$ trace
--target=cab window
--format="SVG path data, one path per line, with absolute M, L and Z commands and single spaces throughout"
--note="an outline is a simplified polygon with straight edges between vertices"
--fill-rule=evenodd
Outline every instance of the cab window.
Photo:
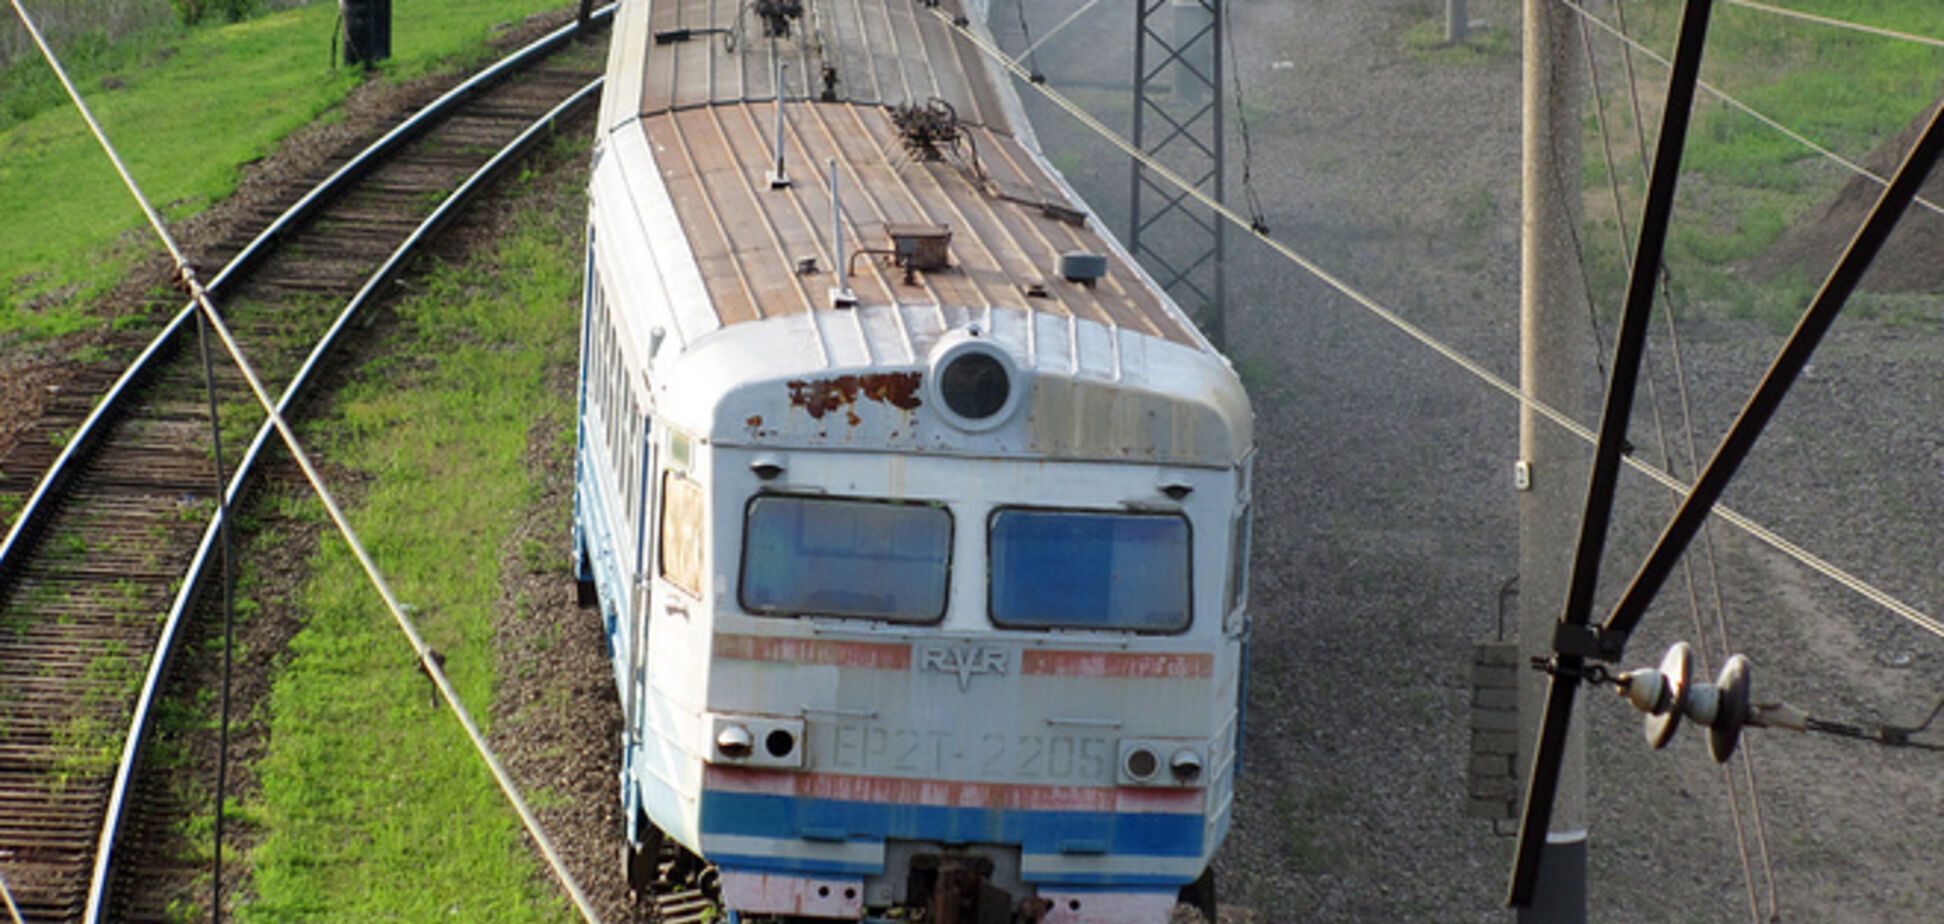
M 952 515 L 940 504 L 759 494 L 747 505 L 739 599 L 744 610 L 761 615 L 780 616 L 818 615 L 915 623 L 938 622 L 945 614 L 951 555 Z
M 992 621 L 1001 627 L 1174 632 L 1186 629 L 1190 621 L 1190 527 L 1181 515 L 1004 508 L 994 512 L 989 523 L 990 571 L 989 602 Z

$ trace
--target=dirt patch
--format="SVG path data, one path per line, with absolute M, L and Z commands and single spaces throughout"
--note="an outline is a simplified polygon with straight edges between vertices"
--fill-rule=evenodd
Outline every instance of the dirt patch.
M 1808 211 L 1769 252 L 1747 264 L 1748 274 L 1762 281 L 1788 279 L 1819 284 L 1842 255 L 1885 189 L 1868 177 L 1852 176 L 1830 199 Z M 1944 216 L 1914 202 L 1861 283 L 1864 289 L 1879 293 L 1944 291 Z M 1932 105 L 1901 133 L 1875 149 L 1862 165 L 1884 179 L 1891 178 L 1937 108 Z M 1944 204 L 1944 171 L 1934 170 L 1919 194 L 1933 203 Z

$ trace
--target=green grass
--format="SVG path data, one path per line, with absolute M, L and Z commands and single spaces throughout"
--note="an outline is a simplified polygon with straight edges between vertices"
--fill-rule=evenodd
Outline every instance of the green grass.
M 288 132 L 328 116 L 363 77 L 355 70 L 331 67 L 328 54 L 337 14 L 335 3 L 317 3 L 238 23 L 199 27 L 163 26 L 117 42 L 78 40 L 67 55 L 73 77 L 140 183 L 168 219 L 177 220 L 202 210 L 234 191 L 242 166 L 266 155 Z M 39 60 L 23 58 L 0 76 L 0 229 L 0 342 L 60 335 L 94 326 L 87 302 L 114 284 L 138 258 L 160 252 L 112 169 Z M 404 80 L 486 56 L 482 43 L 493 27 L 563 3 L 559 0 L 401 0 L 394 7 L 394 56 L 376 79 Z
M 1703 79 L 1790 128 L 1856 162 L 1903 131 L 1944 88 L 1944 50 L 1776 17 L 1729 5 L 1716 5 L 1704 58 Z M 1682 183 L 1666 258 L 1676 277 L 1721 276 L 1721 271 L 1766 252 L 1809 210 L 1833 194 L 1852 175 L 1802 145 L 1703 92 L 1684 153 Z M 1588 246 L 1593 280 L 1603 292 L 1624 289 L 1602 151 L 1593 114 L 1588 112 L 1583 178 L 1588 192 Z M 1806 303 L 1793 298 L 1825 268 L 1813 268 L 1810 280 L 1796 279 L 1765 286 L 1741 279 L 1694 280 L 1704 310 L 1786 324 Z M 1854 21 L 1933 35 L 1939 34 L 1936 0 L 1796 0 L 1789 7 Z M 1616 67 L 1603 72 L 1607 117 L 1631 224 L 1636 224 L 1645 185 L 1623 75 Z M 1630 27 L 1642 42 L 1666 55 L 1673 48 L 1681 4 L 1668 0 L 1629 4 Z M 1652 145 L 1667 71 L 1659 65 L 1637 58 Z
M 271 749 L 257 766 L 263 801 L 250 810 L 266 834 L 251 856 L 257 900 L 237 913 L 237 920 L 560 920 L 568 914 L 522 844 L 516 819 L 449 712 L 432 704 L 432 689 L 407 644 L 340 541 L 326 536 L 296 603 L 310 621 L 293 640 L 270 698 Z M 399 313 L 407 321 L 397 349 L 427 359 L 350 385 L 319 429 L 332 461 L 373 476 L 352 520 L 400 597 L 412 605 L 427 641 L 446 655 L 452 681 L 476 718 L 487 719 L 494 694 L 493 612 L 500 599 L 500 558 L 520 511 L 534 495 L 522 461 L 536 420 L 567 421 L 571 402 L 546 388 L 547 372 L 573 362 L 579 268 L 576 234 L 584 205 L 570 184 L 554 184 L 543 207 L 521 206 L 514 231 L 470 266 L 439 268 Z

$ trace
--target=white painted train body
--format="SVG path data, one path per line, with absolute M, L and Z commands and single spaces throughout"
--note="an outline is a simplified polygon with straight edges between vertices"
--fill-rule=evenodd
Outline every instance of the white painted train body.
M 1244 651 L 1251 410 L 1233 370 L 1103 230 L 1040 154 L 1014 98 L 959 29 L 981 30 L 982 5 L 930 0 L 623 0 L 617 16 L 592 178 L 575 522 L 577 574 L 606 621 L 625 718 L 622 791 L 640 887 L 664 836 L 715 881 L 722 905 L 744 920 L 863 919 L 1083 922 L 1164 922 L 1182 896 L 1209 903 L 1205 871 L 1231 820 Z M 784 76 L 782 174 L 777 177 L 775 73 Z

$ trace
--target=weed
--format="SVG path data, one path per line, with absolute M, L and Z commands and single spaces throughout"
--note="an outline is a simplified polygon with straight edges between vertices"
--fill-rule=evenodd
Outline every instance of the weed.
M 557 910 L 538 891 L 514 827 L 461 733 L 426 705 L 426 684 L 348 553 L 338 543 L 324 543 L 310 558 L 310 575 L 290 603 L 307 614 L 307 626 L 288 644 L 265 707 L 270 749 L 257 766 L 263 839 L 251 858 L 259 891 L 251 915 L 277 919 L 321 916 L 533 920 L 555 918 Z M 504 551 L 512 568 L 565 569 L 564 559 L 544 543 L 511 538 L 521 504 L 531 497 L 522 458 L 532 420 L 571 413 L 567 398 L 547 392 L 548 363 L 571 363 L 576 336 L 579 245 L 553 229 L 582 202 L 569 195 L 556 204 L 563 214 L 522 220 L 478 266 L 435 269 L 418 296 L 397 306 L 410 340 L 399 349 L 414 360 L 362 375 L 340 392 L 325 430 L 332 462 L 378 475 L 351 514 L 399 593 L 428 604 L 421 629 L 447 657 L 447 671 L 461 698 L 479 711 L 493 700 L 493 623 Z M 272 515 L 311 516 L 312 500 L 294 494 L 272 502 Z M 469 819 L 460 837 L 450 819 Z

